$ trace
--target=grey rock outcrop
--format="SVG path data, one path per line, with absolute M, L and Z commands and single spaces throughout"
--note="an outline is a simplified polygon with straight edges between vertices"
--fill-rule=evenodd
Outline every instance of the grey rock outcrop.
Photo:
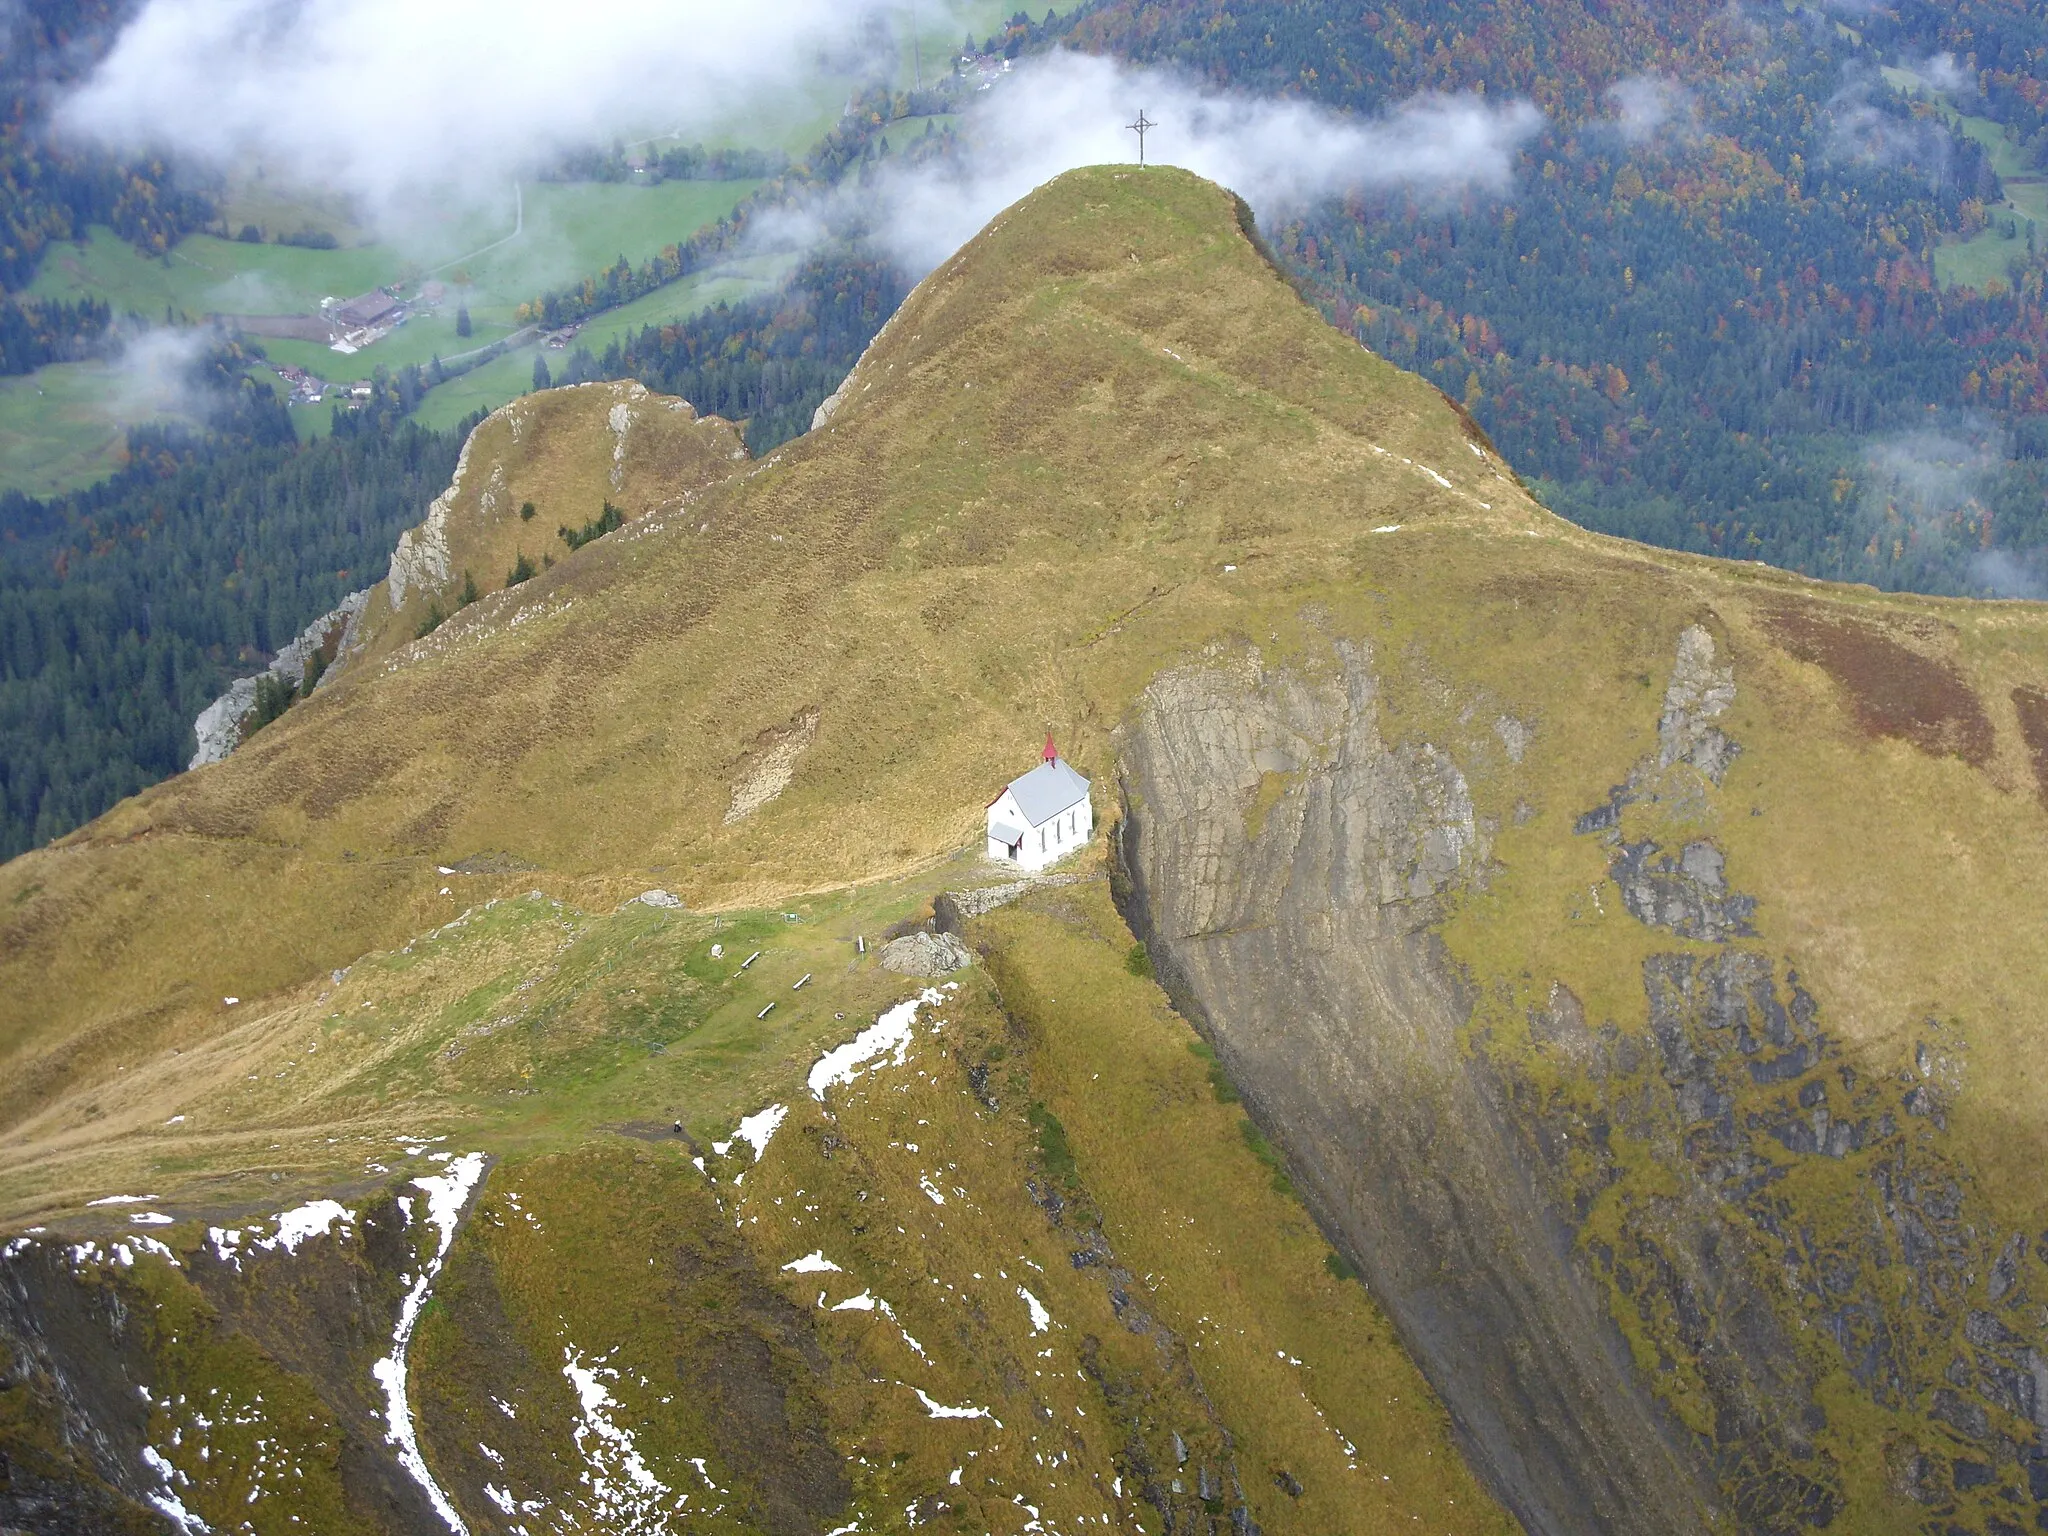
M 902 937 L 884 945 L 879 954 L 880 963 L 886 969 L 909 976 L 931 978 L 951 973 L 971 964 L 972 956 L 960 939 L 949 933 L 936 933 L 920 931 Z
M 316 619 L 281 649 L 264 672 L 237 679 L 194 720 L 196 750 L 188 770 L 224 760 L 242 743 L 249 717 L 255 708 L 258 682 L 265 677 L 275 677 L 299 689 L 315 656 L 338 656 L 346 651 L 373 589 L 365 589 L 348 595 L 337 607 Z
M 1740 748 L 1712 722 L 1724 714 L 1736 697 L 1732 667 L 1719 663 L 1713 636 L 1697 623 L 1684 630 L 1679 637 L 1673 673 L 1669 681 L 1660 718 L 1658 767 L 1666 769 L 1685 761 L 1693 766 L 1718 786 Z
M 1724 816 L 1720 783 L 1742 749 L 1717 726 L 1737 695 L 1704 627 L 1681 636 L 1653 750 L 1576 827 L 1604 844 L 1624 923 L 1690 941 L 1684 948 L 1612 951 L 1639 969 L 1640 1022 L 1591 1021 L 1570 976 L 1468 985 L 1433 933 L 1463 891 L 1489 880 L 1487 835 L 1455 759 L 1434 745 L 1384 739 L 1366 652 L 1339 647 L 1337 679 L 1268 672 L 1249 659 L 1160 677 L 1122 733 L 1118 897 L 1172 999 L 1207 1034 L 1327 1235 L 1363 1273 L 1452 1415 L 1477 1470 L 1531 1532 L 1797 1532 L 1841 1528 L 1860 1493 L 1852 1463 L 1877 1454 L 1928 1536 L 2048 1527 L 2048 1341 L 2040 1244 L 2001 1225 L 1948 1141 L 1950 1113 L 1969 1085 L 1963 1035 L 1927 1017 L 1909 1068 L 1886 1076 L 1841 1050 L 1797 967 L 1758 943 L 1751 898 L 1708 829 L 1669 851 L 1622 828 L 1631 805 L 1710 829 Z
M 225 760 L 242 741 L 245 723 L 254 708 L 258 679 L 263 673 L 233 680 L 226 691 L 203 710 L 194 722 L 196 750 L 188 765 L 188 770 Z
M 1454 892 L 1482 877 L 1490 851 L 1460 767 L 1430 743 L 1391 745 L 1380 733 L 1376 675 L 1362 647 L 1339 646 L 1340 675 L 1328 681 L 1263 670 L 1252 659 L 1170 674 L 1155 681 L 1121 740 L 1120 892 L 1174 1000 L 1199 1021 L 1327 1232 L 1361 1269 L 1451 1412 L 1477 1467 L 1531 1532 L 1701 1531 L 1708 1527 L 1711 1469 L 1665 1423 L 1546 1198 L 1487 1078 L 1458 1047 L 1471 1003 L 1431 932 Z M 1288 774 L 1290 785 L 1252 835 L 1246 814 L 1265 775 Z
M 447 527 L 449 509 L 459 495 L 477 435 L 473 431 L 461 447 L 449 486 L 430 504 L 423 522 L 400 535 L 385 579 L 393 611 L 402 607 L 409 593 L 415 590 L 437 590 L 447 582 L 451 570 Z M 511 416 L 517 437 L 518 416 Z

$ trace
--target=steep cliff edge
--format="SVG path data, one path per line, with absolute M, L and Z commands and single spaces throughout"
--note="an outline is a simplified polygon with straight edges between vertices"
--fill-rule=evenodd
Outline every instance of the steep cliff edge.
M 1774 795 L 1772 753 L 1827 751 L 1829 731 L 1732 726 L 1742 694 L 1818 653 L 1848 697 L 1932 762 L 1989 762 L 1988 720 L 1958 669 L 1847 617 L 1750 604 L 1727 592 L 1719 620 L 1768 646 L 1746 686 L 1706 624 L 1681 627 L 1633 723 L 1646 748 L 1591 805 L 1572 813 L 1540 770 L 1547 707 L 1486 691 L 1405 651 L 1336 635 L 1275 666 L 1248 649 L 1165 674 L 1147 688 L 1122 736 L 1124 904 L 1176 999 L 1201 1023 L 1321 1217 L 1387 1306 L 1495 1488 L 1532 1531 L 2018 1530 L 2014 1517 L 2048 1504 L 2048 1290 L 2031 1237 L 2040 1188 L 1998 1178 L 1998 1150 L 1949 1127 L 1958 1095 L 1999 1098 L 1999 1085 L 1966 1082 L 1963 1016 L 1982 1006 L 1984 974 L 1893 1013 L 1906 1038 L 1832 1026 L 1854 997 L 1804 973 L 1815 936 L 1848 937 L 1800 908 L 1861 900 L 1806 867 L 1788 891 L 1746 855 L 1775 815 L 1835 819 L 1847 808 Z M 1910 901 L 1855 919 L 1866 944 L 1929 922 Z M 1605 863 L 1583 884 L 1531 889 L 1527 868 Z M 1910 802 L 1892 803 L 1894 834 L 1912 840 Z
M 1568 1229 L 1548 1211 L 1496 1091 L 1459 1048 L 1472 1000 L 1434 933 L 1452 890 L 1482 875 L 1492 849 L 1453 757 L 1428 742 L 1390 746 L 1380 732 L 1378 687 L 1367 648 L 1340 640 L 1325 676 L 1265 672 L 1253 660 L 1176 672 L 1152 683 L 1120 758 L 1126 809 L 1120 844 L 1134 913 L 1171 992 L 1190 1005 L 1326 1225 L 1344 1243 L 1430 1373 L 1494 1484 L 1532 1532 L 1700 1530 L 1709 1482 L 1656 1435 L 1656 1409 L 1590 1288 L 1574 1270 Z M 1287 787 L 1262 806 L 1259 790 L 1277 779 Z M 1253 836 L 1245 815 L 1255 805 L 1263 817 Z

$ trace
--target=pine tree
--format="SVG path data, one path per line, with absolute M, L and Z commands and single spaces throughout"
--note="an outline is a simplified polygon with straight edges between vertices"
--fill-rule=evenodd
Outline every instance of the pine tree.
M 552 380 L 545 357 L 536 355 L 532 377 L 532 389 L 536 391 L 546 390 L 551 387 Z
M 458 307 L 455 325 L 457 337 L 467 338 L 472 335 L 472 323 L 470 315 L 465 303 L 460 303 Z

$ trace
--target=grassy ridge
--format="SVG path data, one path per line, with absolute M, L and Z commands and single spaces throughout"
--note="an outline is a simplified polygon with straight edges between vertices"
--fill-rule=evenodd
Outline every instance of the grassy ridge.
M 1446 753 L 1466 773 L 1486 867 L 1442 932 L 1476 999 L 1469 1040 L 1561 1117 L 1587 1112 L 1582 1071 L 1529 1046 L 1529 1012 L 1560 979 L 1596 1027 L 1645 1034 L 1645 958 L 1702 951 L 1621 913 L 1605 846 L 1576 828 L 1657 747 L 1677 633 L 1707 625 L 1736 679 L 1724 727 L 1743 749 L 1716 795 L 1628 806 L 1621 832 L 1667 844 L 1711 832 L 1775 976 L 1796 967 L 1833 1049 L 1867 1086 L 1911 1073 L 1931 1015 L 1962 1066 L 1942 1149 L 2002 1232 L 2048 1223 L 2035 1170 L 2048 1147 L 2048 1077 L 2033 1066 L 2046 939 L 2022 918 L 2044 905 L 2044 795 L 2015 700 L 2048 675 L 2048 630 L 2037 607 L 1886 596 L 1597 538 L 1543 513 L 1444 397 L 1321 325 L 1249 244 L 1229 195 L 1178 172 L 1069 174 L 1014 208 L 918 289 L 867 355 L 826 427 L 586 546 L 527 584 L 335 681 L 225 764 L 154 788 L 68 840 L 0 868 L 8 1211 L 69 1212 L 104 1180 L 190 1180 L 195 1200 L 245 1199 L 267 1157 L 309 1190 L 363 1170 L 374 1139 L 445 1123 L 518 1160 L 568 1208 L 695 1173 L 679 1153 L 587 1154 L 592 1133 L 684 1123 L 701 1145 L 774 1097 L 796 1107 L 761 1169 L 715 1165 L 722 1200 L 764 1274 L 832 1236 L 921 1341 L 960 1339 L 958 1387 L 1030 1401 L 1021 1311 L 968 1317 L 902 1286 L 928 1253 L 957 1291 L 954 1252 L 1046 1257 L 1020 1174 L 1072 1191 L 1069 1242 L 1095 1226 L 1187 1348 L 1236 1443 L 1302 1483 L 1303 1529 L 1316 1492 L 1308 1425 L 1249 1314 L 1415 1513 L 1488 1522 L 1437 1460 L 1441 1418 L 1394 1414 L 1404 1379 L 1365 1297 L 1339 1285 L 1312 1230 L 1130 958 L 1129 937 L 1087 891 L 989 920 L 996 992 L 961 991 L 958 1017 L 1006 1119 L 982 1122 L 975 1087 L 923 1057 L 866 1121 L 830 1131 L 794 1094 L 808 1051 L 882 1000 L 843 939 L 915 911 L 978 836 L 984 801 L 1051 729 L 1106 796 L 1115 780 L 1116 731 L 1164 669 L 1201 665 L 1313 689 L 1369 657 L 1378 729 L 1393 751 Z M 782 1296 L 851 1367 L 814 1388 L 829 1415 L 878 1425 L 856 1484 L 889 1499 L 924 1497 L 946 1440 L 866 1378 L 909 1379 L 879 1315 L 838 1315 L 795 1288 Z M 568 1347 L 652 1349 L 606 1294 L 654 1298 L 595 1253 L 572 1298 L 480 1273 L 462 1339 L 514 1338 L 528 1361 Z M 1834 1402 L 1856 1519 L 1886 1518 L 1885 1435 L 1926 1429 L 1922 1408 L 1856 1412 Z M 702 970 L 719 916 L 775 929 L 794 910 L 782 980 Z M 1303 786 L 1247 754 L 1248 778 L 1218 824 L 1283 828 Z M 1617 1133 L 1615 1203 L 1671 1196 L 1655 1147 Z M 736 791 L 794 734 L 806 740 L 781 796 L 732 820 Z M 1065 1363 L 1054 1410 L 1088 1467 L 1114 1465 Z M 923 1118 L 978 1208 L 955 1212 L 920 1191 Z M 528 448 L 483 440 L 467 473 L 515 492 Z M 1617 1323 L 1652 1363 L 1672 1324 L 1614 1303 Z M 711 917 L 619 911 L 620 900 L 659 883 Z M 489 895 L 520 897 L 516 913 L 422 939 Z M 1793 1184 L 1821 1220 L 1844 1199 L 1825 1168 Z M 607 439 L 588 422 L 562 456 L 602 475 Z M 752 1290 L 745 1306 L 800 1356 L 799 1328 Z M 1692 1363 L 1673 1365 L 1666 1401 L 1699 1418 Z M 865 1190 L 897 1220 L 863 1220 L 829 1202 Z M 1113 1306 L 1060 1280 L 1059 1318 Z M 463 492 L 462 538 L 502 534 Z M 1327 1335 L 1360 1353 L 1339 1369 L 1314 1352 Z M 466 1345 L 433 1343 L 459 1391 Z M 1244 1342 L 1203 1330 L 1228 1300 Z M 205 1082 L 202 1119 L 171 1092 Z M 692 1241 L 650 1217 L 648 1244 Z

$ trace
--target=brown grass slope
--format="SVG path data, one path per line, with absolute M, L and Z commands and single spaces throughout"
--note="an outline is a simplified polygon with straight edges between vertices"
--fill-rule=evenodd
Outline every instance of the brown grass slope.
M 1254 252 L 1225 193 L 1172 174 L 1133 179 L 1108 171 L 1068 178 L 999 221 L 922 287 L 866 359 L 834 424 L 750 471 L 557 563 L 537 580 L 338 682 L 222 766 L 168 782 L 1 876 L 0 984 L 7 998 L 5 1119 L 18 1119 L 60 1084 L 220 1027 L 222 996 L 260 997 L 450 916 L 434 868 L 485 849 L 508 851 L 573 889 L 635 881 L 652 868 L 700 905 L 876 875 L 957 846 L 985 798 L 1051 721 L 1085 761 L 1119 704 L 1077 690 L 1072 659 L 1148 604 L 1200 615 L 1238 578 L 1300 558 L 1327 559 L 1367 527 L 1399 519 L 1546 524 L 1431 389 L 1325 330 Z M 817 709 L 820 721 L 788 795 L 729 827 L 730 794 L 761 737 Z M 1435 464 L 1450 490 L 1408 459 Z
M 1985 996 L 1989 1046 L 2032 1039 L 2041 883 L 2042 801 L 2020 712 L 2048 674 L 2040 609 L 1879 596 L 1590 537 L 1537 508 L 1442 396 L 1320 325 L 1246 240 L 1228 194 L 1184 176 L 1099 170 L 1066 176 L 1008 212 L 921 287 L 862 362 L 828 428 L 567 559 L 524 587 L 337 683 L 224 764 L 169 781 L 0 873 L 6 1119 L 19 1120 L 61 1084 L 223 1027 L 222 996 L 249 998 L 310 978 L 454 915 L 435 867 L 492 849 L 527 867 L 503 882 L 604 901 L 660 880 L 705 907 L 891 874 L 968 842 L 986 796 L 1053 725 L 1078 761 L 1105 767 L 1106 733 L 1158 668 L 1220 640 L 1308 644 L 1304 599 L 1336 600 L 1395 625 L 1411 654 L 1540 722 L 1537 763 L 1562 806 L 1595 803 L 1642 749 L 1644 700 L 1683 622 L 1712 616 L 1744 681 L 1745 766 L 1777 809 L 1752 887 L 1807 940 L 1854 1033 L 1899 1035 L 1912 1020 L 1897 998 Z M 786 794 L 731 825 L 732 792 L 779 733 L 817 713 Z M 2021 1146 L 2039 1148 L 2048 1086 L 2025 1049 L 1998 1055 Z
M 344 664 L 361 665 L 399 649 L 461 606 L 466 588 L 483 598 L 504 590 L 522 556 L 538 571 L 569 552 L 561 530 L 581 531 L 611 504 L 628 520 L 676 505 L 699 489 L 730 474 L 747 456 L 737 429 L 719 417 L 699 418 L 687 402 L 652 393 L 635 381 L 594 383 L 526 396 L 489 415 L 470 435 L 449 488 L 437 499 L 425 524 L 409 533 L 398 574 L 377 586 Z
M 221 1042 L 256 1010 L 326 1007 L 328 972 L 422 936 L 488 896 L 539 889 L 590 912 L 660 884 L 701 910 L 762 906 L 918 871 L 978 839 L 982 804 L 1054 728 L 1111 813 L 1117 737 L 1162 675 L 1191 668 L 1309 697 L 1361 666 L 1376 677 L 1375 728 L 1394 752 L 1458 765 L 1484 851 L 1433 927 L 1473 999 L 1457 1049 L 1503 1065 L 1532 1136 L 1608 1114 L 1567 1014 L 1612 1050 L 1649 1039 L 1644 977 L 1675 953 L 1704 964 L 1722 951 L 1623 913 L 1605 841 L 1577 830 L 1584 812 L 1609 805 L 1630 842 L 1709 840 L 1754 908 L 1742 944 L 1815 1001 L 1837 1104 L 1927 1084 L 1941 1120 L 1898 1108 L 1891 1139 L 1839 1159 L 1764 1145 L 1813 1110 L 1783 1082 L 1744 1086 L 1742 1134 L 1784 1190 L 1778 1230 L 1847 1231 L 1906 1184 L 1954 1181 L 1976 1244 L 2046 1225 L 2048 973 L 2048 611 L 1885 595 L 1595 538 L 1543 512 L 1444 397 L 1326 328 L 1260 257 L 1229 194 L 1175 171 L 1068 174 L 1014 207 L 918 289 L 852 376 L 828 425 L 761 463 L 691 470 L 669 503 L 418 640 L 365 659 L 223 764 L 157 786 L 72 837 L 0 869 L 0 1129 L 22 1157 L 57 1136 L 82 1156 L 96 1119 L 142 1072 L 235 1071 Z M 1858 1293 L 1913 1323 L 1910 1391 L 1873 1407 L 1792 1289 L 1768 1302 L 1804 1351 L 1832 1426 L 1808 1462 L 1854 1529 L 1918 1529 L 1942 1509 L 1932 1454 L 2004 1457 L 1978 1503 L 2024 1483 L 2020 1415 L 1954 1441 L 1950 1352 L 1975 1328 L 1992 1263 L 1969 1256 L 1939 1306 L 1914 1312 L 1900 1266 L 1858 1278 Z M 1718 783 L 1624 805 L 1609 793 L 1659 753 L 1659 719 L 1682 631 L 1704 629 L 1735 690 L 1717 725 L 1742 748 Z M 1650 1115 L 1597 1159 L 1558 1142 L 1583 1253 L 1656 1233 L 1688 1130 Z M 1716 1433 L 1715 1386 L 1676 1319 L 1650 1315 L 1617 1278 L 1610 1309 L 1664 1407 L 1704 1444 Z M 1212 860 L 1291 825 L 1320 766 L 1273 760 L 1206 808 Z M 433 1101 L 390 1057 L 361 1103 Z M 1761 1287 L 1780 1269 L 1758 1227 L 1744 1249 Z M 2032 1268 L 1989 1297 L 2016 1319 Z M 1670 1093 L 1647 1065 L 1641 1102 Z

